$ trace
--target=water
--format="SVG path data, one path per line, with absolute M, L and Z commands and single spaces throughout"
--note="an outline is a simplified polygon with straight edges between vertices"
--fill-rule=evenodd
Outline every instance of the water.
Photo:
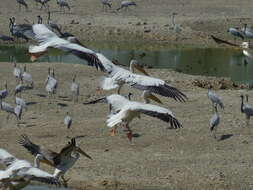
M 245 58 L 240 50 L 220 48 L 164 48 L 166 47 L 151 49 L 147 49 L 143 47 L 136 48 L 132 47 L 102 46 L 99 47 L 89 46 L 93 49 L 102 53 L 110 59 L 117 59 L 123 64 L 128 64 L 131 58 L 135 57 L 137 59 L 142 63 L 150 67 L 167 69 L 168 68 L 173 69 L 179 72 L 195 75 L 215 76 L 222 77 L 230 77 L 234 82 L 241 83 L 248 83 L 253 84 L 253 61 Z M 10 61 L 15 59 L 18 62 L 30 62 L 27 53 L 27 47 L 18 45 L 0 46 L 0 61 Z M 39 61 L 44 62 L 58 62 L 71 63 L 84 64 L 84 61 L 70 54 L 63 53 L 57 50 L 51 50 L 48 55 L 41 57 Z M 244 64 L 246 59 L 248 64 Z

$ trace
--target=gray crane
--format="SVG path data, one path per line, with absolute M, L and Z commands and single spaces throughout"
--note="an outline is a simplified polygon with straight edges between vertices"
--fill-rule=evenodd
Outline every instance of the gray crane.
M 25 100 L 19 97 L 15 96 L 15 103 L 16 105 L 20 105 L 22 108 L 23 109 L 27 110 L 27 104 Z
M 60 6 L 60 10 L 64 9 L 63 10 L 65 14 L 65 7 L 67 7 L 70 12 L 70 7 L 67 1 L 68 0 L 57 0 L 57 4 Z
M 49 4 L 47 3 L 51 0 L 41 0 L 38 2 L 42 5 L 41 6 L 40 10 L 42 10 L 43 7 L 48 10 L 49 10 Z
M 74 102 L 78 102 L 79 90 L 79 85 L 80 84 L 76 83 L 76 76 L 75 74 L 72 80 L 71 86 L 70 87 L 72 95 L 72 99 Z
M 71 127 L 72 123 L 72 118 L 69 114 L 69 112 L 67 112 L 65 118 L 64 119 L 64 123 L 67 127 L 69 129 Z
M 8 95 L 7 83 L 6 81 L 4 86 L 6 87 L 4 89 L 0 91 L 0 99 L 3 99 L 7 97 Z
M 172 30 L 177 33 L 181 32 L 181 30 L 182 30 L 180 25 L 175 23 L 175 15 L 176 17 L 177 13 L 172 13 L 171 20 L 171 27 L 168 29 Z
M 15 97 L 17 94 L 20 94 L 21 97 L 21 93 L 25 90 L 26 90 L 26 87 L 23 83 L 23 81 L 22 78 L 20 82 L 15 88 L 14 93 Z
M 20 80 L 22 77 L 21 78 L 22 74 L 21 69 L 17 67 L 17 65 L 15 61 L 13 64 L 13 74 L 16 79 L 16 82 Z
M 119 11 L 121 9 L 125 8 L 127 11 L 129 8 L 129 6 L 136 6 L 136 3 L 132 1 L 126 0 L 125 0 L 121 2 L 121 6 L 116 10 Z
M 43 24 L 43 20 L 41 16 L 39 15 L 37 16 L 38 20 L 37 24 Z
M 243 41 L 244 37 L 243 34 L 237 29 L 239 28 L 231 28 L 233 27 L 230 28 L 226 31 L 234 36 L 234 40 L 236 40 L 236 37 L 238 37 L 242 39 Z
M 55 76 L 54 69 L 52 69 L 52 73 L 51 74 L 51 70 L 49 67 L 48 72 L 48 76 L 46 80 L 46 90 L 50 96 L 51 96 L 56 93 L 56 91 L 58 84 L 57 79 L 56 81 Z
M 111 4 L 112 5 L 109 0 L 101 0 L 102 6 L 103 6 L 103 10 L 107 10 L 107 7 L 111 8 Z
M 241 112 L 245 114 L 246 118 L 246 124 L 248 127 L 249 123 L 250 117 L 253 116 L 253 109 L 249 104 L 245 103 L 244 102 L 244 97 L 243 95 L 239 96 L 241 97 Z
M 27 9 L 25 10 L 28 10 L 28 6 L 25 0 L 16 0 L 19 5 L 19 12 L 21 10 L 21 6 L 23 6 Z
M 19 105 L 18 105 L 15 107 L 14 107 L 11 105 L 5 102 L 3 102 L 0 98 L 0 106 L 1 110 L 2 110 L 8 113 L 7 118 L 7 122 L 9 119 L 10 115 L 12 115 L 12 114 L 16 116 L 17 121 L 21 120 L 22 112 L 22 107 Z
M 245 36 L 246 37 L 252 39 L 253 39 L 253 32 L 250 31 L 250 28 L 247 27 L 247 24 L 244 24 L 244 26 L 243 31 L 242 31 Z
M 209 87 L 207 95 L 208 97 L 208 99 L 210 99 L 212 103 L 214 109 L 214 106 L 219 105 L 221 109 L 224 109 L 224 105 L 220 97 L 218 97 L 214 92 L 213 93 Z
M 216 134 L 218 125 L 219 125 L 220 121 L 220 119 L 217 108 L 217 105 L 214 106 L 215 111 L 214 114 L 210 120 L 209 124 L 209 128 L 211 132 L 213 137 L 217 140 Z
M 32 75 L 26 71 L 26 65 L 24 65 L 23 72 L 21 76 L 24 83 L 28 85 L 29 88 L 33 88 L 34 87 L 34 83 L 32 77 Z

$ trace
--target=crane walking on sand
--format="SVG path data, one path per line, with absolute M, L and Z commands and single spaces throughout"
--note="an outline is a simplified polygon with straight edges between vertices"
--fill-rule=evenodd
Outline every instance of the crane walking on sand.
M 246 118 L 246 124 L 248 127 L 249 123 L 250 117 L 253 116 L 253 109 L 249 104 L 245 103 L 244 102 L 244 97 L 243 95 L 239 96 L 241 97 L 241 112 L 245 114 Z
M 129 0 L 125 0 L 121 2 L 121 6 L 116 10 L 119 11 L 121 9 L 126 8 L 124 9 L 129 10 L 129 6 L 137 6 L 135 2 Z
M 19 5 L 19 12 L 21 10 L 21 6 L 24 6 L 26 8 L 26 12 L 28 10 L 28 6 L 25 0 L 17 0 L 17 2 Z
M 224 105 L 220 97 L 218 97 L 212 90 L 211 92 L 211 88 L 209 88 L 208 91 L 207 95 L 209 100 L 211 100 L 213 107 L 213 108 L 218 105 L 219 105 L 221 109 L 224 109 Z
M 4 87 L 6 87 L 2 90 L 0 90 L 0 98 L 1 100 L 6 98 L 8 95 L 7 83 L 5 80 L 5 84 Z
M 64 123 L 67 127 L 69 129 L 71 127 L 72 123 L 72 118 L 69 114 L 69 112 L 67 112 L 65 118 L 64 119 Z
M 210 118 L 209 128 L 214 138 L 217 140 L 216 134 L 218 125 L 219 125 L 220 121 L 220 119 L 217 108 L 217 104 L 214 106 L 215 112 L 211 119 Z
M 71 86 L 70 87 L 72 95 L 72 99 L 74 102 L 78 102 L 79 90 L 79 85 L 80 84 L 76 83 L 76 76 L 75 74 L 72 80 Z

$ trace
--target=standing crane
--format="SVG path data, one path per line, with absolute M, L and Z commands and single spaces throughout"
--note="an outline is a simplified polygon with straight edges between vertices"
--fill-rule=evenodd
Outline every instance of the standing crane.
M 74 102 L 78 102 L 79 90 L 79 85 L 80 84 L 76 83 L 76 76 L 75 74 L 72 80 L 71 86 L 70 87 L 72 95 L 72 99 Z
M 244 102 L 244 97 L 243 95 L 239 96 L 241 97 L 241 112 L 245 114 L 246 118 L 246 124 L 248 127 L 249 123 L 250 117 L 253 116 L 253 109 L 249 104 L 245 103 Z
M 209 88 L 208 91 L 207 95 L 209 100 L 212 102 L 213 108 L 217 105 L 219 105 L 221 109 L 224 109 L 224 105 L 220 97 L 218 97 L 212 90 L 211 92 L 211 88 Z
M 8 95 L 7 83 L 5 80 L 5 86 L 4 84 L 5 88 L 2 90 L 0 90 L 0 98 L 1 100 L 6 98 Z

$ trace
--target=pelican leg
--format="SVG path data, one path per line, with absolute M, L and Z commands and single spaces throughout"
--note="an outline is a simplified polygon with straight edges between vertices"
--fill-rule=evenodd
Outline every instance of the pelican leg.
M 133 136 L 132 131 L 129 126 L 127 122 L 125 126 L 125 128 L 126 128 L 128 132 L 127 131 L 127 136 L 130 142 L 132 142 L 132 138 Z
M 112 129 L 110 135 L 111 136 L 115 136 L 117 132 L 116 127 Z
M 117 94 L 120 94 L 120 91 L 123 85 L 124 84 L 120 84 L 117 91 Z

